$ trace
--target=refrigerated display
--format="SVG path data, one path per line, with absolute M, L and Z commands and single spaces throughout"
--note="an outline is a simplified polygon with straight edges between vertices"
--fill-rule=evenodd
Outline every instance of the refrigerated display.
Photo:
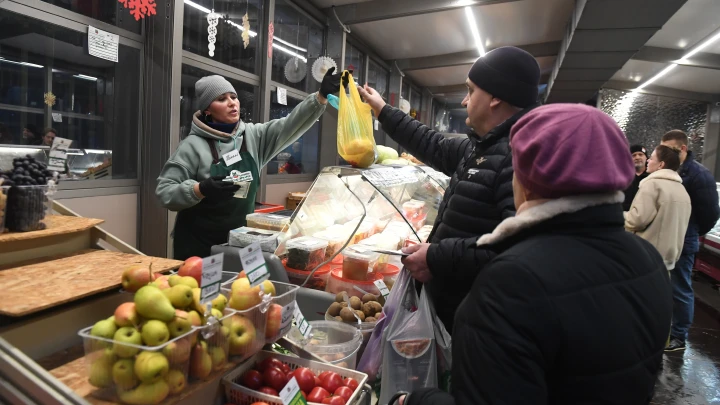
M 707 275 L 720 283 L 720 219 L 709 233 L 701 238 L 701 248 L 696 256 L 695 265 L 694 264 L 695 269 Z M 716 183 L 716 188 L 720 196 L 720 183 Z

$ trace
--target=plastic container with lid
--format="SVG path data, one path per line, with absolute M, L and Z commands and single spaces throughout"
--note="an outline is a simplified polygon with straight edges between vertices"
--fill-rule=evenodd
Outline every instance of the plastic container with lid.
M 287 241 L 285 246 L 287 253 L 287 267 L 299 270 L 310 271 L 325 261 L 325 252 L 328 245 L 328 241 L 311 237 L 302 237 L 293 239 Z
M 412 230 L 405 221 L 401 220 L 394 220 L 388 224 L 383 233 L 388 233 L 393 234 L 398 236 L 402 239 L 406 238 L 412 234 Z
M 274 231 L 283 231 L 286 226 L 290 223 L 290 217 L 274 214 L 255 213 L 246 215 L 247 227 L 256 228 Z
M 376 273 L 382 274 L 383 279 L 387 287 L 391 290 L 395 282 L 399 275 L 401 269 L 397 266 L 389 263 L 385 263 L 384 266 L 376 266 L 374 270 L 375 274 Z M 370 277 L 376 277 L 371 274 Z
M 425 207 L 425 203 L 426 202 L 412 199 L 402 204 L 402 208 L 404 216 L 409 219 L 425 215 L 424 214 Z
M 390 233 L 376 234 L 367 239 L 361 241 L 359 245 L 371 247 L 386 250 L 395 250 L 399 247 L 401 240 L 399 236 Z M 389 262 L 389 255 L 385 254 L 379 254 L 378 260 L 373 267 L 373 271 L 384 271 Z
M 52 205 L 52 192 L 49 185 L 30 185 L 26 186 L 14 186 L 10 188 L 7 197 L 5 212 L 6 212 L 5 225 L 11 232 L 25 232 L 45 229 L 46 225 L 43 221 L 48 211 Z
M 339 322 L 335 321 L 310 321 L 309 323 L 312 328 L 310 337 L 306 340 L 295 326 L 293 327 L 288 338 L 306 350 L 322 358 L 331 364 L 334 364 L 344 368 L 355 369 L 358 351 L 363 342 L 363 336 L 361 331 L 357 327 Z
M 345 225 L 347 232 L 352 234 L 356 227 L 358 227 L 357 229 L 354 233 L 351 240 L 351 244 L 355 244 L 369 237 L 372 233 L 374 229 L 374 223 L 368 222 L 363 222 L 358 226 L 358 222 L 355 221 L 351 221 Z
M 333 255 L 341 250 L 348 238 L 347 232 L 341 232 L 326 230 L 314 233 L 312 237 L 328 241 L 328 246 L 325 252 L 325 256 L 326 260 L 333 256 Z
M 343 264 L 342 266 L 344 277 L 351 280 L 362 281 L 366 281 L 368 278 L 368 272 L 372 270 L 376 264 L 380 256 L 380 254 L 373 252 L 362 247 L 361 246 L 348 248 L 343 251 Z M 367 246 L 369 249 L 371 246 Z
M 332 268 L 337 267 L 330 264 L 326 264 L 318 269 L 312 276 L 304 286 L 305 287 L 322 291 L 325 291 L 327 286 L 330 273 Z M 283 262 L 290 283 L 295 285 L 302 286 L 312 271 L 306 271 L 294 269 L 286 266 L 286 258 Z
M 228 240 L 230 246 L 240 247 L 244 248 L 255 242 L 259 242 L 262 250 L 271 253 L 275 252 L 278 246 L 278 238 L 280 232 L 247 227 L 230 230 Z
M 342 267 L 333 267 L 330 272 L 330 276 L 328 280 L 326 291 L 335 294 L 345 291 L 350 296 L 356 296 L 360 298 L 367 292 L 372 294 L 379 295 L 380 293 L 374 282 L 379 279 L 383 279 L 383 275 L 380 273 L 371 272 L 367 274 L 367 280 L 363 281 L 349 279 L 344 277 Z M 356 286 L 365 292 L 359 290 L 355 288 Z

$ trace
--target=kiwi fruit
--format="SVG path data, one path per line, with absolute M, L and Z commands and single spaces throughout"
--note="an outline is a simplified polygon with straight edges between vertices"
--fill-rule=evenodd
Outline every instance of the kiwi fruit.
M 344 308 L 348 307 L 348 306 L 347 302 L 344 302 L 344 301 L 340 303 L 341 307 Z
M 341 303 L 345 301 L 344 300 L 343 292 L 338 292 L 340 293 L 337 293 L 335 298 L 335 302 Z
M 377 319 L 380 319 L 382 315 L 382 312 L 377 312 L 379 313 L 376 313 L 374 317 Z
M 374 317 L 366 317 L 365 320 L 365 322 L 377 322 L 377 319 Z
M 354 296 L 350 298 L 350 306 L 355 310 L 360 310 L 362 307 L 362 303 L 360 298 L 355 296 Z
M 382 312 L 382 306 L 379 302 L 375 301 L 370 301 L 372 302 L 369 302 L 365 305 L 368 305 L 370 310 L 374 313 Z
M 337 321 L 343 322 L 343 321 L 342 317 L 338 316 L 337 316 L 333 318 Z
M 364 312 L 360 310 L 356 310 L 355 312 L 358 316 L 360 318 L 361 322 L 364 322 L 366 317 L 365 316 Z
M 342 308 L 341 304 L 337 302 L 333 302 L 330 306 L 327 312 L 328 312 L 329 315 L 334 317 L 339 315 L 340 312 Z
M 362 303 L 367 303 L 371 301 L 377 301 L 378 297 L 373 294 L 367 293 L 369 294 L 365 294 L 362 298 Z
M 363 311 L 366 317 L 370 317 L 374 315 L 376 312 L 375 310 L 374 312 L 374 307 L 368 303 L 364 303 L 362 307 L 362 311 Z
M 344 322 L 352 323 L 353 322 L 357 322 L 355 315 L 353 310 L 348 308 L 343 308 L 340 312 L 340 316 Z

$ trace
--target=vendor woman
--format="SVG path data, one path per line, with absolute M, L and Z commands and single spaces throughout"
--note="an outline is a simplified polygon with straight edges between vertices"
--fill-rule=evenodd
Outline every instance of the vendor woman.
M 166 163 L 158 179 L 156 193 L 163 207 L 178 212 L 174 232 L 174 259 L 184 260 L 192 256 L 206 257 L 210 255 L 211 246 L 227 242 L 229 231 L 246 225 L 246 215 L 254 212 L 256 195 L 259 183 L 261 169 L 274 157 L 297 140 L 315 123 L 325 110 L 328 94 L 339 91 L 340 75 L 333 75 L 334 67 L 324 77 L 319 92 L 310 95 L 286 117 L 261 124 L 246 123 L 240 120 L 240 105 L 236 91 L 226 79 L 217 75 L 203 77 L 195 83 L 195 94 L 200 110 L 193 115 L 192 126 L 189 134 Z M 240 182 L 224 181 L 234 170 L 241 174 Z

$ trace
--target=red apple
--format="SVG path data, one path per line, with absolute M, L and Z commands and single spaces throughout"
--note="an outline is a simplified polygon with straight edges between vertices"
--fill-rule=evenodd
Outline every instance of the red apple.
M 287 378 L 285 374 L 279 369 L 270 365 L 263 373 L 263 379 L 266 384 L 277 391 L 281 391 L 283 387 L 287 384 Z
M 273 388 L 267 387 L 261 387 L 258 391 L 268 395 L 276 396 L 280 396 L 279 395 L 278 391 L 274 390 Z
M 249 370 L 243 375 L 242 380 L 244 386 L 253 390 L 257 390 L 262 387 L 263 380 L 262 375 L 259 371 L 255 370 Z
M 278 335 L 280 331 L 281 320 L 282 314 L 282 306 L 276 304 L 272 304 L 268 311 L 268 316 L 266 330 L 266 338 L 270 339 Z
M 199 286 L 202 286 L 202 258 L 194 256 L 185 260 L 185 261 L 178 271 L 178 275 L 183 276 L 189 276 L 195 278 L 197 281 Z
M 334 391 L 333 395 L 335 396 L 339 396 L 343 398 L 347 401 L 352 396 L 353 392 L 353 390 L 348 387 L 344 386 L 341 386 Z
M 125 291 L 131 292 L 135 292 L 155 279 L 149 267 L 141 264 L 136 265 L 133 265 L 125 269 L 121 277 L 121 283 Z
M 320 379 L 322 380 L 321 386 L 329 392 L 335 392 L 339 387 L 343 386 L 342 381 L 342 377 L 338 374 L 334 372 L 330 372 L 329 374 L 325 375 L 325 377 Z
M 323 388 L 319 386 L 316 386 L 310 393 L 306 399 L 310 402 L 322 403 L 322 401 L 330 396 L 329 392 Z
M 358 381 L 352 378 L 347 378 L 343 380 L 343 385 L 352 389 L 353 391 L 358 388 L 359 384 Z

